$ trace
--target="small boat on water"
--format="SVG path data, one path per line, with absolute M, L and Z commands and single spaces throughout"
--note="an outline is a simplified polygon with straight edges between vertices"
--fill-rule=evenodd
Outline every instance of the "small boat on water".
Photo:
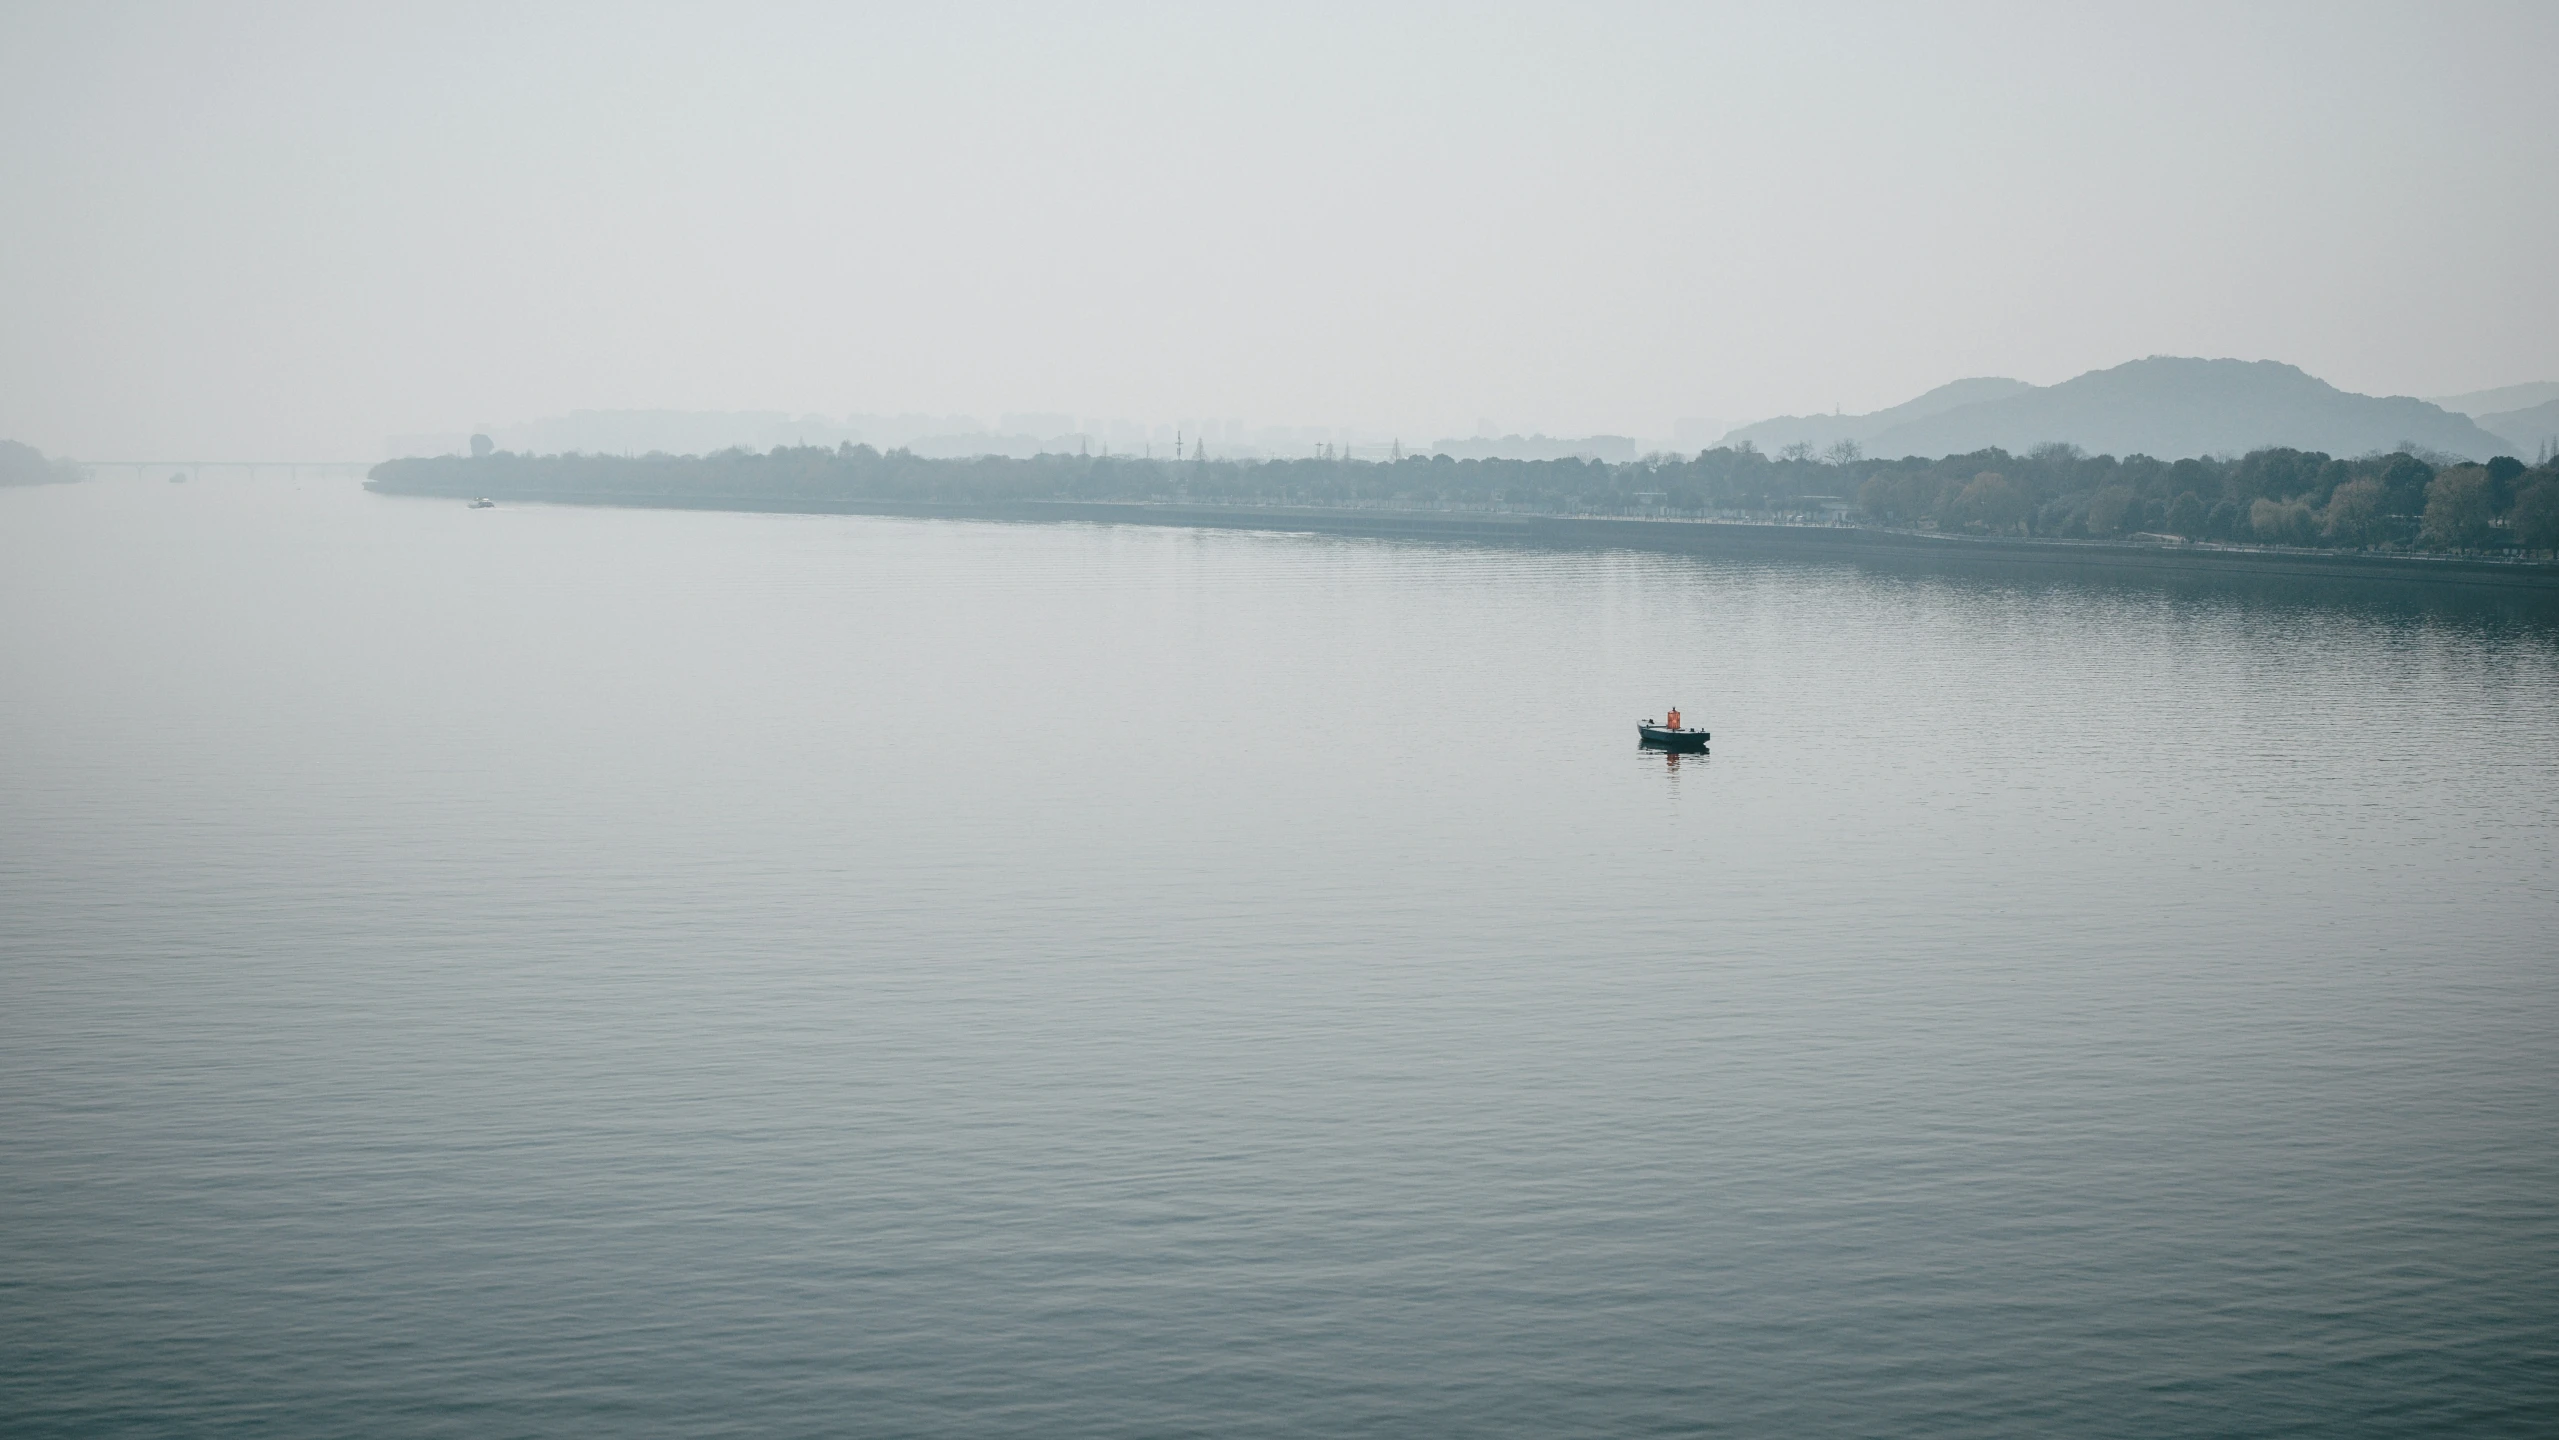
M 1649 718 L 1639 722 L 1639 746 L 1650 748 L 1690 751 L 1704 751 L 1711 736 L 1705 729 L 1682 728 L 1680 711 L 1675 707 L 1667 712 L 1666 723 L 1659 723 Z
M 496 508 L 496 503 L 493 499 L 486 497 L 480 497 L 470 502 L 468 508 L 477 509 Z

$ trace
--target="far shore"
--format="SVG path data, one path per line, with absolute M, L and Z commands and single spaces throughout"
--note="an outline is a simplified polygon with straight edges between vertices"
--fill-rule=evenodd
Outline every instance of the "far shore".
M 842 514 L 1019 522 L 1071 522 L 1353 535 L 1395 538 L 1811 558 L 1938 561 L 1960 566 L 2267 576 L 2559 592 L 2559 563 L 2361 551 L 2306 550 L 2197 543 L 2123 542 L 1944 535 L 1860 525 L 1720 519 L 1560 516 L 1446 509 L 1145 501 L 1020 500 L 964 503 L 835 497 L 542 491 L 509 487 L 495 493 L 505 502 L 771 513 Z M 470 498 L 463 491 L 375 483 L 367 488 L 394 495 Z

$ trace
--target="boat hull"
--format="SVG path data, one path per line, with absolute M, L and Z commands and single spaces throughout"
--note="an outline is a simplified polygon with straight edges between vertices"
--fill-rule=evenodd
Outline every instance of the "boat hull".
M 1704 751 L 1710 738 L 1709 732 L 1701 729 L 1673 729 L 1662 726 L 1639 724 L 1639 744 L 1650 748 L 1695 751 Z

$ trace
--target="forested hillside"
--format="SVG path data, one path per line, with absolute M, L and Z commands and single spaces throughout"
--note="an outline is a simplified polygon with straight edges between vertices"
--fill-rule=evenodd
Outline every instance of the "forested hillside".
M 1161 461 L 1075 455 L 944 460 L 849 445 L 648 457 L 491 455 L 391 461 L 373 470 L 372 487 L 383 492 L 571 501 L 793 504 L 872 502 L 977 505 L 1036 500 L 1171 501 L 1329 506 L 1394 505 L 1598 515 L 1829 517 L 1960 534 L 2099 539 L 2146 534 L 2210 541 L 2357 548 L 2547 551 L 2559 547 L 2559 460 L 2532 469 L 2511 458 L 2441 467 L 2406 452 L 2346 458 L 2290 449 L 2261 450 L 2231 461 L 2085 455 L 2068 446 L 1896 460 L 1773 458 L 1743 447 L 1630 462 L 1454 460 L 1439 455 L 1386 462 L 1312 459 L 1257 462 Z

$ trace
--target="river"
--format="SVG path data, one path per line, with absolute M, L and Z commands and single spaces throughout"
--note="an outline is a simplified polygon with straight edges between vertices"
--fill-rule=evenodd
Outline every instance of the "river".
M 2001 1436 L 2551 1434 L 2559 1400 L 2559 624 L 2388 592 L 2218 593 L 1699 557 L 1179 529 L 462 504 L 367 495 L 348 482 L 201 480 L 0 491 L 0 1413 L 12 1435 Z M 1704 757 L 1638 751 L 1632 725 L 1675 704 L 1715 736 Z

